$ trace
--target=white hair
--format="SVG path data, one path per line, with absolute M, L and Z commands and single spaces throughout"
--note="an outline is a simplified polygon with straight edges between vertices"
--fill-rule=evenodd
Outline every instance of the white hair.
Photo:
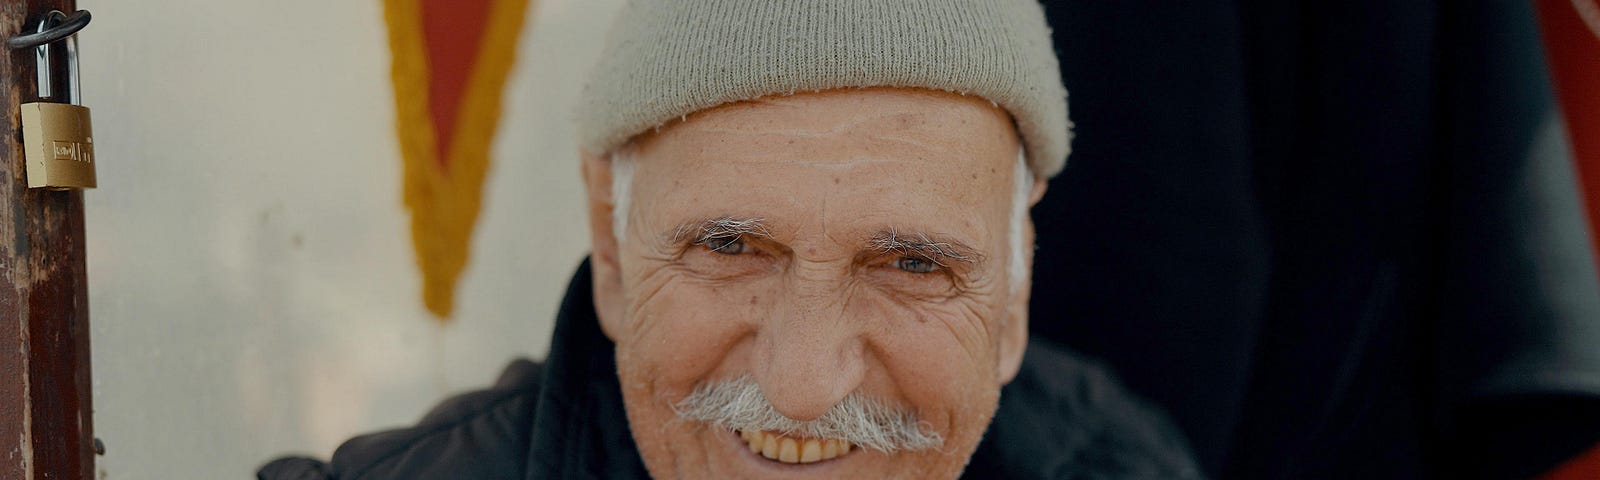
M 742 432 L 765 431 L 791 436 L 824 439 L 843 439 L 853 444 L 887 453 L 930 449 L 943 445 L 942 437 L 916 418 L 915 414 L 907 410 L 890 406 L 855 392 L 848 395 L 815 420 L 805 421 L 794 420 L 777 412 L 763 394 L 758 383 L 749 376 L 741 376 L 731 380 L 717 381 L 703 384 L 676 405 L 675 409 L 679 417 Z
M 1029 214 L 1029 200 L 1035 178 L 1027 161 L 1026 151 L 1019 149 L 1014 167 L 1012 200 L 1008 231 L 1010 251 L 1008 262 L 1008 271 L 1012 288 L 1016 288 L 1028 279 L 1030 269 L 1027 260 L 1027 250 L 1032 248 L 1031 242 L 1027 242 L 1024 233 L 1024 226 Z M 612 183 L 613 208 L 612 217 L 614 235 L 619 242 L 625 238 L 629 221 L 631 190 L 635 168 L 634 147 L 630 143 L 615 150 L 610 156 Z
M 1028 164 L 1025 151 L 1020 150 L 1014 167 L 1012 199 L 1008 233 L 1010 256 L 1008 260 L 1008 270 L 1010 277 L 1010 288 L 1015 289 L 1027 281 L 1031 270 L 1027 254 L 1033 246 L 1024 233 L 1025 222 L 1029 219 L 1029 200 L 1031 196 L 1034 179 L 1032 171 Z

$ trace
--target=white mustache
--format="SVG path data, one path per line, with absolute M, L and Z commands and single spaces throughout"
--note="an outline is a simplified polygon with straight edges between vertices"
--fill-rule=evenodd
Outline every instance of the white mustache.
M 793 436 L 846 440 L 856 445 L 886 453 L 932 449 L 942 444 L 942 437 L 919 422 L 913 413 L 878 402 L 856 392 L 850 394 L 814 421 L 800 421 L 786 417 L 776 411 L 762 393 L 757 383 L 747 375 L 733 379 L 703 384 L 675 406 L 678 415 L 685 419 L 703 422 L 734 430 L 745 431 L 763 430 Z

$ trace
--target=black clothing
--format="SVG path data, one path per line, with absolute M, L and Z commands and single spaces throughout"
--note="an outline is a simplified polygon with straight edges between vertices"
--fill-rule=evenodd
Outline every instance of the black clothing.
M 358 437 L 340 446 L 329 463 L 306 458 L 284 458 L 268 464 L 257 474 L 261 480 L 457 479 L 577 479 L 649 478 L 631 439 L 613 358 L 613 344 L 600 332 L 590 293 L 589 265 L 585 261 L 569 287 L 561 307 L 548 359 L 543 365 L 521 359 L 511 364 L 492 388 L 455 397 L 438 406 L 416 426 Z M 1182 436 L 1155 408 L 1129 395 L 1103 367 L 1043 342 L 1031 342 L 1018 377 L 1003 389 L 999 409 L 963 478 L 1050 479 L 1180 479 L 1201 478 Z
M 1112 365 L 1129 389 L 1164 407 L 1188 436 L 1203 467 L 1211 477 L 1278 480 L 1426 478 L 1531 478 L 1600 441 L 1600 295 L 1565 142 L 1544 65 L 1533 2 L 1431 0 L 1334 2 L 1303 0 L 1172 2 L 1049 0 L 1045 2 L 1076 126 L 1072 157 L 1033 212 L 1039 246 L 1034 262 L 1031 332 Z

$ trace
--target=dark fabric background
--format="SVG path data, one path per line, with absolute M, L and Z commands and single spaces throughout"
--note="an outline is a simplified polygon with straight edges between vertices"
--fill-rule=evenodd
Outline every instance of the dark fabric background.
M 1188 435 L 1202 464 L 1214 476 L 1226 478 L 1526 478 L 1600 441 L 1600 290 L 1575 204 L 1570 166 L 1552 100 L 1530 1 L 1383 1 L 1327 2 L 1264 0 L 1194 2 L 1046 1 L 1078 134 L 1066 169 L 1034 212 L 1039 236 L 1032 313 L 1032 331 L 1109 362 L 1131 388 L 1165 406 Z

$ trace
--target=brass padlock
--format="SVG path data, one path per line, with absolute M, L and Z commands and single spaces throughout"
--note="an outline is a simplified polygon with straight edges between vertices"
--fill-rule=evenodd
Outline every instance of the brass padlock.
M 21 112 L 26 172 L 29 188 L 71 189 L 96 187 L 95 158 L 89 109 L 79 105 L 79 80 L 76 42 L 75 34 L 65 37 L 65 45 L 69 85 L 67 103 L 37 102 L 21 104 Z M 35 47 L 40 99 L 52 98 L 53 82 L 50 72 L 50 42 Z M 66 16 L 58 11 L 52 11 L 39 24 L 38 31 L 42 33 L 64 20 Z

